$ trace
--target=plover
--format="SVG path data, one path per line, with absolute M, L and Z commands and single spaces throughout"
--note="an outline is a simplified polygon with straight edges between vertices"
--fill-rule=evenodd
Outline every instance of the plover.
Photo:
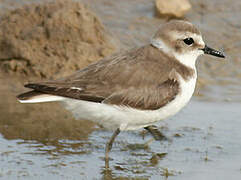
M 32 83 L 27 84 L 24 86 L 33 90 L 19 95 L 18 100 L 22 103 L 34 103 L 54 101 L 62 101 L 66 103 L 68 109 L 72 111 L 77 118 L 94 121 L 103 127 L 110 130 L 114 130 L 114 133 L 106 145 L 105 154 L 105 166 L 109 169 L 109 152 L 116 137 L 121 131 L 134 130 L 145 128 L 155 137 L 158 131 L 154 125 L 156 122 L 167 118 L 175 114 L 183 108 L 188 102 L 192 96 L 194 91 L 197 77 L 197 73 L 195 63 L 198 56 L 204 54 L 208 54 L 219 57 L 224 58 L 224 54 L 207 46 L 203 40 L 200 31 L 192 24 L 186 21 L 182 21 L 174 20 L 161 26 L 151 39 L 150 43 L 142 47 L 130 50 L 126 52 L 116 54 L 89 65 L 85 68 L 68 77 L 52 81 Z

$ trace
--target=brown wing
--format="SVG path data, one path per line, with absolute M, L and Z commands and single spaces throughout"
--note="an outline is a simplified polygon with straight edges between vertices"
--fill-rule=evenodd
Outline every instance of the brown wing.
M 158 109 L 173 100 L 176 96 L 179 90 L 179 85 L 177 81 L 168 79 L 168 80 L 161 84 L 157 86 L 149 87 L 138 89 L 133 88 L 114 93 L 103 101 L 104 103 L 118 105 L 127 106 L 138 109 L 145 110 L 154 110 Z
M 124 54 L 119 54 L 90 65 L 84 69 L 71 76 L 59 80 L 39 83 L 31 83 L 24 86 L 38 91 L 55 95 L 96 102 L 101 102 L 111 104 L 125 105 L 141 109 L 157 109 L 173 99 L 178 91 L 178 84 L 174 77 L 170 77 L 170 73 L 173 69 L 169 59 L 157 49 L 151 46 L 144 46 L 144 47 L 130 51 Z

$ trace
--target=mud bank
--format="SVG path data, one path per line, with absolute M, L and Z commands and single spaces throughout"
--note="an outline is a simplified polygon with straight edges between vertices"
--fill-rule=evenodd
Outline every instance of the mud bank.
M 21 92 L 25 91 L 23 84 L 31 80 L 51 79 L 68 75 L 92 62 L 111 54 L 115 49 L 112 39 L 104 28 L 98 17 L 91 12 L 82 4 L 78 2 L 61 0 L 59 1 L 36 4 L 28 4 L 21 7 L 19 3 L 16 3 L 17 9 L 12 8 L 1 16 L 0 27 L 0 96 L 1 100 L 0 107 L 0 131 L 5 138 L 12 139 L 33 139 L 41 141 L 51 141 L 54 143 L 56 139 L 82 139 L 87 137 L 95 128 L 94 124 L 86 121 L 75 121 L 71 114 L 64 109 L 60 104 L 56 103 L 47 104 L 23 105 L 16 101 L 16 95 Z
M 0 28 L 0 67 L 2 71 L 16 76 L 20 76 L 28 79 L 31 77 L 46 78 L 61 77 L 69 74 L 79 69 L 112 53 L 115 48 L 110 37 L 105 30 L 98 17 L 88 10 L 83 4 L 72 1 L 61 0 L 53 2 L 27 5 L 23 7 L 12 10 L 6 13 L 1 17 Z

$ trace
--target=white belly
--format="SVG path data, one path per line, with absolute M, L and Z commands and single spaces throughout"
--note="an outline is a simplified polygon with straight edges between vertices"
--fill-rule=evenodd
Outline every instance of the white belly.
M 123 131 L 126 130 L 133 130 L 141 128 L 152 124 L 156 122 L 167 118 L 175 114 L 185 106 L 188 102 L 192 96 L 195 88 L 196 80 L 196 73 L 195 77 L 191 79 L 187 82 L 180 77 L 180 86 L 181 92 L 176 97 L 176 98 L 165 106 L 157 110 L 139 110 L 124 106 L 118 106 L 99 103 L 89 102 L 85 101 L 66 98 L 65 102 L 67 106 L 65 107 L 69 110 L 73 112 L 74 116 L 78 119 L 83 119 L 93 121 L 108 129 L 114 130 L 118 128 Z

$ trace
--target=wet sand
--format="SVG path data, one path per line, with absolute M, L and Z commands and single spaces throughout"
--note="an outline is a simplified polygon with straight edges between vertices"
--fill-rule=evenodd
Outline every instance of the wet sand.
M 18 77 L 8 77 L 0 73 L 0 131 L 1 135 L 0 140 L 0 178 L 5 179 L 124 179 L 198 179 L 240 179 L 241 175 L 241 145 L 240 141 L 241 135 L 240 129 L 241 125 L 241 81 L 241 53 L 240 46 L 241 38 L 240 29 L 241 25 L 240 16 L 241 9 L 240 2 L 234 0 L 197 1 L 191 1 L 193 8 L 185 17 L 200 27 L 206 41 L 211 46 L 224 49 L 228 57 L 225 61 L 205 56 L 199 58 L 198 68 L 199 74 L 199 82 L 196 92 L 196 96 L 185 109 L 174 117 L 159 124 L 163 133 L 168 137 L 169 141 L 153 142 L 147 146 L 143 145 L 150 140 L 151 136 L 146 134 L 144 139 L 141 131 L 120 133 L 109 157 L 113 158 L 110 163 L 111 172 L 104 172 L 104 146 L 112 133 L 101 129 L 92 123 L 84 121 L 75 121 L 71 114 L 58 103 L 52 103 L 29 105 L 17 103 L 15 96 L 25 90 L 22 86 L 25 80 Z M 155 18 L 154 2 L 143 0 L 122 1 L 96 0 L 90 1 L 80 0 L 88 5 L 91 10 L 98 15 L 108 31 L 118 40 L 117 45 L 119 49 L 127 49 L 147 43 L 159 24 L 163 23 L 166 19 Z M 2 1 L 1 8 L 10 9 L 17 5 L 15 0 L 10 1 Z M 23 2 L 18 1 L 17 6 L 21 6 Z

